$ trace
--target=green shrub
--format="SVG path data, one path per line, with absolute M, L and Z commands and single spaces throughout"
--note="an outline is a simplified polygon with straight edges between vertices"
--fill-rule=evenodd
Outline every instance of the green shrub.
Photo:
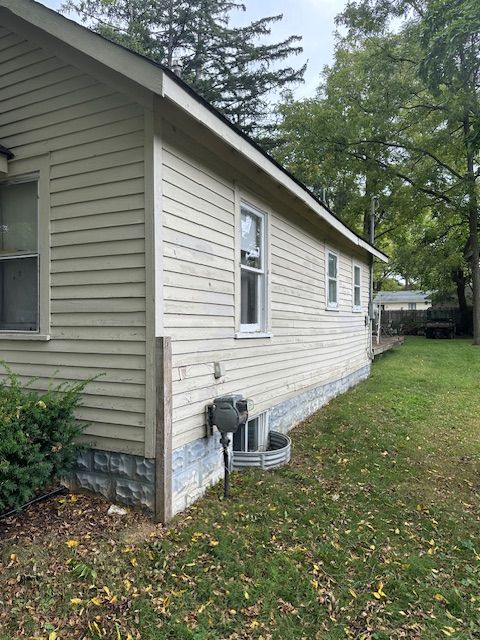
M 52 480 L 68 471 L 74 460 L 77 445 L 74 440 L 84 429 L 86 425 L 79 424 L 74 417 L 74 410 L 79 405 L 81 393 L 89 380 L 74 384 L 63 383 L 53 387 L 43 394 L 36 392 L 21 384 L 18 377 L 5 364 L 6 377 L 0 381 L 0 513 L 11 508 L 17 508 L 31 499 L 35 492 L 45 486 Z

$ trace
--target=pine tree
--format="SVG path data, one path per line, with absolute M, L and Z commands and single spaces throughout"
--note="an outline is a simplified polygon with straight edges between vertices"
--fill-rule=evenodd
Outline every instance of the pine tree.
M 273 103 L 280 92 L 303 80 L 305 67 L 282 66 L 281 62 L 301 53 L 300 36 L 293 35 L 278 43 L 264 44 L 261 40 L 270 35 L 272 26 L 282 20 L 282 15 L 264 17 L 245 26 L 232 26 L 231 11 L 245 11 L 245 6 L 237 0 L 68 0 L 62 7 L 63 11 L 77 13 L 82 21 L 105 37 L 145 55 L 171 68 L 176 61 L 182 66 L 182 78 L 245 132 L 266 142 L 274 125 L 272 121 Z

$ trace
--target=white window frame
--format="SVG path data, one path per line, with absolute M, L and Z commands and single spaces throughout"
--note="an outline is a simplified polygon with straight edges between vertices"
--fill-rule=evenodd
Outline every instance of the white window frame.
M 250 416 L 244 428 L 242 447 L 242 450 L 234 450 L 234 452 L 248 452 L 248 423 L 256 419 L 258 420 L 257 435 L 257 441 L 264 443 L 261 447 L 252 451 L 265 451 L 268 445 L 269 423 L 269 412 L 267 411 L 262 412 L 262 413 Z
M 352 266 L 352 308 L 353 312 L 362 312 L 362 267 L 359 263 L 354 262 Z M 360 304 L 358 305 L 355 304 L 355 291 L 358 287 L 359 292 L 359 296 Z M 355 272 L 358 268 L 360 276 L 360 280 L 358 286 L 355 282 Z
M 408 310 L 412 311 L 417 310 L 417 303 L 415 302 L 411 303 L 408 303 Z
M 37 219 L 38 229 L 38 302 L 39 306 L 38 315 L 38 326 L 37 331 L 24 331 L 0 330 L 0 341 L 6 340 L 37 341 L 50 341 L 50 205 L 49 179 L 50 169 L 49 156 L 45 155 L 23 160 L 10 160 L 9 165 L 9 171 L 7 176 L 1 180 L 2 183 L 11 184 L 17 182 L 37 181 L 38 187 L 38 215 Z
M 339 299 L 340 295 L 339 284 L 339 269 L 340 261 L 338 252 L 326 246 L 325 255 L 325 296 L 326 306 L 327 310 L 339 311 Z M 329 299 L 329 280 L 336 280 L 336 288 L 337 298 L 335 302 L 331 302 Z M 336 278 L 331 278 L 329 274 L 329 259 L 330 255 L 335 256 L 336 260 Z
M 267 212 L 261 209 L 242 198 L 240 204 L 238 218 L 238 234 L 239 238 L 238 249 L 239 277 L 239 327 L 240 331 L 236 335 L 237 338 L 250 337 L 269 337 L 272 335 L 267 333 L 268 319 L 267 305 L 268 301 L 268 229 Z M 248 212 L 258 217 L 261 222 L 261 267 L 258 269 L 241 264 L 241 218 L 244 211 Z M 241 324 L 241 277 L 242 271 L 247 271 L 259 275 L 259 292 L 258 311 L 257 316 L 258 322 L 247 324 Z

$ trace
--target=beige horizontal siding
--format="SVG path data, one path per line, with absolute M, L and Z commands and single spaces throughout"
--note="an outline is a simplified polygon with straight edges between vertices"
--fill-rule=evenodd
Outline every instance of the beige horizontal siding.
M 340 302 L 338 311 L 326 311 L 325 306 L 325 251 L 327 231 L 315 230 L 303 222 L 299 212 L 289 209 L 266 195 L 265 206 L 270 209 L 270 299 L 273 338 L 235 340 L 235 269 L 239 259 L 235 255 L 235 184 L 242 185 L 242 176 L 199 143 L 165 122 L 163 158 L 164 258 L 164 323 L 166 334 L 172 336 L 174 448 L 204 435 L 204 406 L 218 395 L 240 391 L 255 401 L 255 412 L 265 410 L 301 392 L 338 379 L 367 364 L 367 337 L 363 313 L 353 313 L 353 260 L 362 262 L 362 303 L 366 311 L 368 299 L 368 268 L 365 256 L 349 254 L 344 247 L 336 247 L 329 236 L 327 245 L 339 253 L 339 282 Z M 225 366 L 225 376 L 217 381 L 214 377 L 214 364 L 217 360 Z M 263 193 L 260 178 L 256 190 Z
M 0 141 L 12 150 L 19 161 L 50 154 L 50 206 L 51 234 L 50 297 L 51 301 L 50 342 L 0 340 L 0 354 L 23 379 L 37 377 L 34 387 L 46 390 L 53 375 L 58 382 L 72 382 L 99 376 L 87 386 L 77 417 L 89 423 L 85 439 L 97 446 L 136 453 L 144 453 L 145 431 L 145 362 L 146 356 L 144 144 L 144 110 L 133 99 L 100 82 L 82 69 L 71 66 L 16 34 L 0 27 Z

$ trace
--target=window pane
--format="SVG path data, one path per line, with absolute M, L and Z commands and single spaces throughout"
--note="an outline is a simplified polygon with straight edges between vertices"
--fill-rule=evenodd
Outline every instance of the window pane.
M 258 324 L 259 320 L 259 283 L 261 276 L 258 274 L 242 269 L 241 274 L 241 325 L 254 324 Z
M 328 295 L 328 299 L 329 303 L 337 303 L 337 284 L 336 280 L 332 279 L 329 279 L 328 287 L 329 287 Z
M 354 306 L 358 307 L 361 305 L 360 288 L 360 287 L 355 286 L 354 289 Z
M 233 435 L 233 451 L 244 451 L 245 449 L 244 440 L 245 442 L 245 426 L 242 425 Z
M 38 191 L 36 182 L 18 183 L 0 185 L 0 254 L 5 253 L 29 252 L 37 253 L 38 249 L 37 232 L 37 223 Z
M 356 286 L 360 286 L 361 282 L 361 274 L 360 267 L 356 266 L 354 268 L 354 283 Z
M 0 330 L 38 331 L 38 258 L 20 258 L 0 261 Z
M 337 256 L 333 254 L 329 253 L 328 264 L 328 274 L 330 278 L 336 278 L 337 276 Z
M 247 451 L 257 451 L 259 448 L 258 418 L 253 419 L 248 421 L 247 426 L 248 430 L 248 434 Z
M 242 211 L 241 216 L 241 264 L 258 269 L 262 268 L 262 222 L 261 218 L 247 211 Z

